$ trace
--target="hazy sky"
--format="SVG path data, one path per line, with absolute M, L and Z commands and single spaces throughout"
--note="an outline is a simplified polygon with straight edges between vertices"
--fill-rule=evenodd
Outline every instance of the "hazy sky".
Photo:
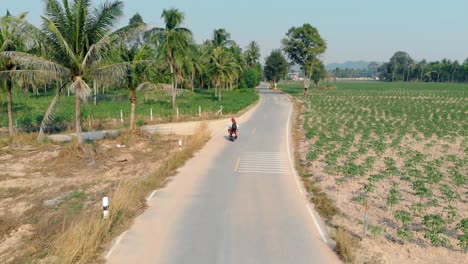
M 415 59 L 439 60 L 443 58 L 463 60 L 468 58 L 468 0 L 291 0 L 158 0 L 124 0 L 125 8 L 125 15 L 118 26 L 124 25 L 134 13 L 139 12 L 148 24 L 162 26 L 160 16 L 163 9 L 174 7 L 184 12 L 186 17 L 184 26 L 191 29 L 197 42 L 210 38 L 214 29 L 225 28 L 243 49 L 252 39 L 260 43 L 263 58 L 273 49 L 280 47 L 280 41 L 290 27 L 309 23 L 316 27 L 329 46 L 323 58 L 326 63 L 354 60 L 363 60 L 386 61 L 398 50 L 406 51 Z M 44 8 L 43 0 L 0 0 L 0 11 L 4 13 L 7 8 L 14 14 L 29 11 L 28 19 L 33 23 L 38 25 Z M 94 0 L 96 4 L 102 0 Z

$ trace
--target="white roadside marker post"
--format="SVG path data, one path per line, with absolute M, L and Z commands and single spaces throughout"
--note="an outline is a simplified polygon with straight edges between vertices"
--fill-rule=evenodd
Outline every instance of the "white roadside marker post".
M 103 217 L 104 219 L 108 218 L 109 212 L 109 201 L 108 197 L 103 197 L 102 203 L 103 205 Z
M 120 110 L 120 120 L 122 124 L 123 122 L 123 110 Z
M 153 110 L 151 107 L 150 112 L 150 120 L 153 121 Z

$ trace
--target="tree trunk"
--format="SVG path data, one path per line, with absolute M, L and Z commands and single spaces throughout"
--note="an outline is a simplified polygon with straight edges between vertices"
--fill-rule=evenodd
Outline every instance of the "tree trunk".
M 83 146 L 82 128 L 81 125 L 81 99 L 75 92 L 75 130 L 79 146 Z
M 65 83 L 58 88 L 57 92 L 49 106 L 45 114 L 41 123 L 40 129 L 39 131 L 38 140 L 42 140 L 44 138 L 45 134 L 44 129 L 45 131 L 45 126 L 47 125 L 49 118 L 50 117 L 57 102 L 61 92 L 64 86 L 67 85 L 68 82 Z
M 218 100 L 221 101 L 222 94 L 220 93 L 222 93 L 222 89 L 220 87 L 218 92 L 219 92 Z
M 29 93 L 29 87 L 27 82 L 25 78 L 23 78 L 23 82 L 22 87 L 23 94 L 25 94 L 25 95 Z
M 455 81 L 454 80 L 454 77 L 456 69 L 455 67 L 452 73 L 452 75 L 451 82 Z
M 171 93 L 171 97 L 172 105 L 173 109 L 175 109 L 175 102 L 176 90 L 175 83 L 174 68 L 171 62 L 170 64 L 170 68 L 172 80 L 171 86 L 172 85 Z
M 195 74 L 195 70 L 196 69 L 192 68 L 191 83 L 192 92 L 194 92 L 194 82 Z
M 94 94 L 94 105 L 98 104 L 97 103 L 97 93 L 98 89 L 97 85 L 97 81 L 95 78 L 93 82 Z
M 130 100 L 131 106 L 130 123 L 130 127 L 131 131 L 134 131 L 135 129 L 135 111 L 137 98 L 136 97 L 136 92 L 135 90 L 131 90 Z
M 7 102 L 9 125 L 9 132 L 10 136 L 14 135 L 15 133 L 15 129 L 13 125 L 12 106 L 12 84 L 11 77 L 7 75 L 6 77 L 7 95 Z

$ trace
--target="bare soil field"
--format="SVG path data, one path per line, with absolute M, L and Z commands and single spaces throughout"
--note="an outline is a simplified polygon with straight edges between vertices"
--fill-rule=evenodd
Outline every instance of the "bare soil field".
M 181 136 L 139 133 L 130 135 L 125 133 L 113 139 L 108 139 L 86 144 L 85 151 L 81 151 L 74 143 L 61 144 L 45 143 L 36 143 L 33 136 L 23 135 L 9 140 L 4 138 L 0 154 L 0 263 L 22 263 L 47 256 L 56 237 L 67 228 L 70 222 L 83 216 L 83 212 L 100 207 L 102 198 L 109 195 L 121 181 L 136 178 L 144 178 L 156 171 L 171 153 L 179 151 L 178 142 Z

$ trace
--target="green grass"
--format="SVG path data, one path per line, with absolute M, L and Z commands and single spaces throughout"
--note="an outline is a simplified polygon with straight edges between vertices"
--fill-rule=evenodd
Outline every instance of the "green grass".
M 200 105 L 202 109 L 203 115 L 217 112 L 223 105 L 223 114 L 236 113 L 251 104 L 259 98 L 254 89 L 238 89 L 231 91 L 223 91 L 221 102 L 215 98 L 213 89 L 192 93 L 183 93 L 177 97 L 177 104 L 180 116 L 194 116 L 198 115 Z M 130 107 L 128 91 L 124 90 L 111 90 L 103 94 L 98 94 L 97 105 L 92 104 L 94 99 L 90 98 L 87 103 L 83 104 L 82 111 L 83 126 L 85 130 L 93 129 L 93 125 L 86 127 L 90 123 L 101 123 L 111 122 L 115 119 L 120 121 L 120 110 L 123 111 L 124 118 L 127 122 L 130 112 Z M 34 95 L 35 94 L 25 95 L 19 92 L 14 92 L 13 97 L 13 119 L 20 129 L 34 130 L 38 128 L 43 116 L 53 97 L 53 93 Z M 150 97 L 145 98 L 145 93 L 137 93 L 136 120 L 141 124 L 150 119 L 150 109 L 153 109 L 153 115 L 155 119 L 161 118 L 164 120 L 170 120 L 176 114 L 171 105 L 170 97 L 166 96 Z M 68 97 L 65 92 L 60 98 L 56 108 L 56 112 L 54 116 L 54 129 L 59 131 L 73 128 L 74 122 L 74 95 Z M 2 96 L 1 106 L 2 110 L 0 114 L 0 127 L 7 127 L 8 123 L 6 98 Z
M 338 82 L 335 89 L 311 89 L 307 99 L 303 127 L 310 146 L 305 158 L 317 167 L 323 166 L 323 172 L 330 176 L 332 184 L 351 182 L 357 183 L 353 190 L 348 190 L 351 194 L 343 194 L 348 199 L 342 203 L 358 203 L 371 200 L 375 208 L 379 208 L 383 220 L 388 211 L 404 210 L 411 213 L 412 223 L 421 225 L 428 212 L 414 208 L 428 208 L 437 218 L 442 217 L 443 227 L 436 237 L 445 239 L 446 234 L 456 233 L 456 225 L 464 216 L 459 213 L 467 211 L 466 194 L 468 190 L 468 179 L 467 175 L 468 161 L 467 155 L 468 151 L 468 84 L 431 83 Z M 278 85 L 282 90 L 303 100 L 303 88 L 301 83 L 288 82 Z M 398 197 L 398 203 L 387 204 L 387 199 L 393 187 L 393 193 L 404 193 L 404 197 Z M 430 232 L 426 230 L 414 230 L 409 226 L 408 232 Z M 426 239 L 427 244 L 436 244 L 434 239 Z M 451 246 L 456 245 L 455 236 L 452 236 Z M 397 230 L 389 230 L 391 234 L 397 236 Z

